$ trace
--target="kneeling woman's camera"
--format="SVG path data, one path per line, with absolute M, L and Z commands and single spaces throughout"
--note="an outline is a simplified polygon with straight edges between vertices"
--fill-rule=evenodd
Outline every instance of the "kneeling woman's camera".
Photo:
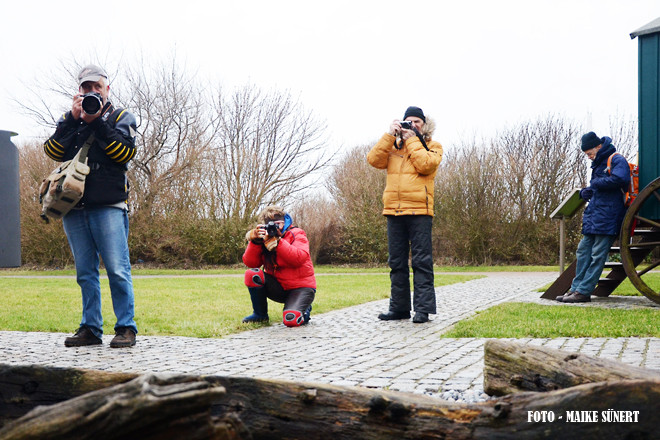
M 275 222 L 271 221 L 266 225 L 266 231 L 268 236 L 272 237 L 280 235 L 279 234 L 279 230 Z
M 400 121 L 400 124 L 403 129 L 407 129 L 409 130 L 413 129 L 413 125 L 411 121 Z
M 88 115 L 95 115 L 101 111 L 102 105 L 102 96 L 98 93 L 94 92 L 90 92 L 83 95 L 82 106 L 83 111 Z

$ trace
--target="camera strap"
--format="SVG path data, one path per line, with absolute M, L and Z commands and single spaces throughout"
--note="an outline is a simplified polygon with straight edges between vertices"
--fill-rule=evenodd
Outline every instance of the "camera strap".
M 430 151 L 421 133 L 414 127 L 413 128 L 413 129 L 420 141 L 424 147 L 427 151 Z
M 417 129 L 413 127 L 413 130 L 424 147 L 427 151 L 430 151 L 422 135 Z M 402 138 L 398 144 L 397 143 L 396 139 L 395 138 L 394 145 L 397 150 L 398 150 L 402 149 L 404 145 L 404 141 Z

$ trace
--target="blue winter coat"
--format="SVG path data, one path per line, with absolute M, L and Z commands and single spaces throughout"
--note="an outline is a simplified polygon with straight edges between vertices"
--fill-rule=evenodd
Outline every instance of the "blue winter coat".
M 608 137 L 604 137 L 602 146 L 591 165 L 592 171 L 590 183 L 593 194 L 583 215 L 582 226 L 582 234 L 619 235 L 622 221 L 626 211 L 622 189 L 628 188 L 630 181 L 630 170 L 627 160 L 619 153 L 612 158 L 610 174 L 606 170 L 608 157 L 617 151 Z

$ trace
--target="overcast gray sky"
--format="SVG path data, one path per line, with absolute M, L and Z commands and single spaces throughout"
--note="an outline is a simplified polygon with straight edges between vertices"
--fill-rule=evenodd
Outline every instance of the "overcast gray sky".
M 3 4 L 0 31 L 0 128 L 18 132 L 15 144 L 42 136 L 41 130 L 28 118 L 20 114 L 9 96 L 21 97 L 26 87 L 21 81 L 38 77 L 77 53 L 88 54 L 98 50 L 107 59 L 137 60 L 139 54 L 154 62 L 169 59 L 173 53 L 202 79 L 230 87 L 250 82 L 264 88 L 288 91 L 328 124 L 334 147 L 367 144 L 380 136 L 394 118 L 400 118 L 408 105 L 419 106 L 438 123 L 434 138 L 449 148 L 461 139 L 476 135 L 489 137 L 505 127 L 554 112 L 587 124 L 600 135 L 606 135 L 611 115 L 637 116 L 637 43 L 628 34 L 660 16 L 659 0 L 504 0 L 330 1 L 245 0 L 237 1 L 130 1 L 86 2 L 25 0 Z

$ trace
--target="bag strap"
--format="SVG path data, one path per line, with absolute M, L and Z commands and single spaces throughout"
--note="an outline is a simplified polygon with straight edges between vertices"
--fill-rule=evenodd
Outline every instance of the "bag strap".
M 92 143 L 95 139 L 94 132 L 93 134 L 92 132 L 83 145 L 78 155 L 78 161 L 84 164 L 86 161 L 87 155 Z
M 607 161 L 607 165 L 606 169 L 607 173 L 611 175 L 611 165 L 613 156 L 618 155 L 621 153 L 615 152 L 608 157 Z

